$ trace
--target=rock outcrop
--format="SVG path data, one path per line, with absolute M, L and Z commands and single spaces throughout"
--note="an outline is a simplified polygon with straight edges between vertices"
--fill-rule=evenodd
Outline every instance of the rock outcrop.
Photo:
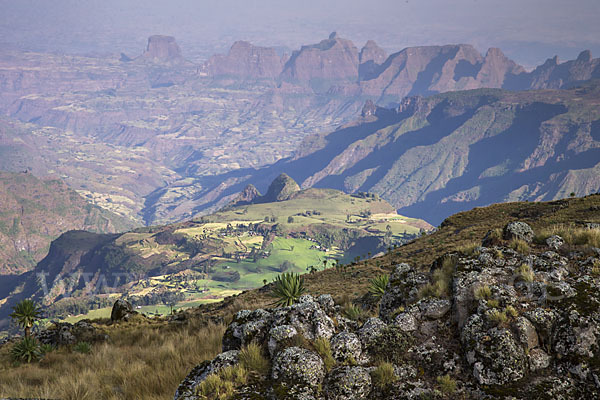
M 405 263 L 396 266 L 382 299 L 379 312 L 381 318 L 371 317 L 363 323 L 346 319 L 328 295 L 316 298 L 306 295 L 291 307 L 239 312 L 225 334 L 223 353 L 195 368 L 177 391 L 175 399 L 195 400 L 201 398 L 187 389 L 200 387 L 210 374 L 216 374 L 223 358 L 229 360 L 227 365 L 248 367 L 243 361 L 229 356 L 253 343 L 260 345 L 270 368 L 260 376 L 234 383 L 238 398 L 293 399 L 374 399 L 459 398 L 466 399 L 597 398 L 600 394 L 600 277 L 597 272 L 600 254 L 587 252 L 556 252 L 542 243 L 532 253 L 522 254 L 506 246 L 510 241 L 498 237 L 498 246 L 480 247 L 471 252 L 447 254 L 429 267 L 420 268 Z M 512 224 L 504 230 L 524 233 L 525 223 Z
M 173 36 L 156 35 L 148 37 L 148 40 L 146 49 L 142 55 L 142 58 L 151 61 L 161 63 L 179 63 L 183 61 L 183 57 L 180 49 Z
M 244 41 L 237 41 L 231 47 L 227 55 L 215 55 L 209 60 L 205 66 L 208 74 L 214 77 L 233 77 L 241 79 L 277 79 L 282 71 L 283 67 L 282 57 L 279 56 L 273 48 L 255 46 L 248 42 Z
M 329 38 L 313 45 L 302 46 L 300 50 L 294 51 L 284 68 L 281 75 L 282 80 L 308 85 L 319 91 L 328 90 L 333 83 L 343 81 L 356 81 L 358 77 L 359 56 L 357 47 L 349 40 L 341 38 L 334 32 Z
M 282 173 L 272 182 L 268 189 L 266 194 L 259 200 L 262 202 L 272 202 L 285 200 L 289 199 L 292 195 L 300 190 L 299 186 L 288 174 Z

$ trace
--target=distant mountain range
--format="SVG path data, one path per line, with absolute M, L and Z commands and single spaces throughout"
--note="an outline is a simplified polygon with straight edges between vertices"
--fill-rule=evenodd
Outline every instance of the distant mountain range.
M 306 86 L 318 92 L 326 92 L 351 96 L 368 96 L 378 103 L 396 101 L 406 96 L 423 95 L 452 91 L 482 88 L 502 88 L 512 90 L 521 90 L 568 87 L 579 82 L 600 77 L 600 59 L 593 59 L 589 51 L 583 51 L 576 60 L 561 63 L 554 57 L 530 72 L 506 57 L 499 48 L 490 48 L 483 57 L 473 46 L 468 44 L 410 47 L 388 56 L 374 41 L 368 41 L 360 51 L 351 41 L 341 38 L 335 32 L 327 39 L 317 44 L 304 46 L 289 57 L 285 55 L 279 57 L 274 48 L 257 47 L 247 42 L 235 42 L 227 55 L 216 55 L 201 67 L 205 73 L 216 78 L 251 79 L 271 79 Z
M 547 200 L 594 193 L 600 189 L 600 83 L 592 82 L 574 89 L 513 92 L 496 89 L 481 89 L 440 94 L 425 98 L 420 96 L 406 98 L 397 109 L 380 108 L 371 103 L 365 105 L 362 118 L 331 133 L 307 138 L 295 156 L 258 170 L 242 170 L 202 180 L 203 190 L 195 197 L 198 210 L 224 202 L 248 183 L 263 189 L 278 173 L 285 172 L 299 182 L 302 187 L 330 187 L 350 192 L 371 191 L 380 195 L 406 215 L 420 217 L 436 225 L 454 212 L 497 202 L 524 200 Z M 213 199 L 202 204 L 196 199 Z
M 288 55 L 279 53 L 278 49 L 255 46 L 247 42 L 235 42 L 227 55 L 216 55 L 201 65 L 189 62 L 173 37 L 156 35 L 149 38 L 147 46 L 138 55 L 103 58 L 0 51 L 0 155 L 0 169 L 14 171 L 28 169 L 37 176 L 59 178 L 95 204 L 127 217 L 140 225 L 180 221 L 191 218 L 198 212 L 211 212 L 230 201 L 246 182 L 256 178 L 263 169 L 273 171 L 258 189 L 264 190 L 277 173 L 269 165 L 281 166 L 281 160 L 304 154 L 312 147 L 306 145 L 357 119 L 366 101 L 370 102 L 364 113 L 386 112 L 376 107 L 398 110 L 406 96 L 430 96 L 442 92 L 489 88 L 511 90 L 566 89 L 600 77 L 600 61 L 584 50 L 576 60 L 559 63 L 556 57 L 529 72 L 503 55 L 499 49 L 489 49 L 484 56 L 472 46 L 463 44 L 454 45 L 411 47 L 389 55 L 374 42 L 369 40 L 361 49 L 334 33 L 321 42 L 304 46 Z M 392 185 L 372 187 L 400 208 L 413 204 L 413 200 L 397 200 L 405 194 L 391 193 Z M 370 184 L 375 178 L 345 177 L 349 182 L 335 186 L 351 191 Z M 514 99 L 515 104 L 528 104 L 528 97 L 540 96 L 527 92 Z M 429 129 L 442 129 L 435 134 L 442 138 L 449 127 L 432 124 Z M 330 173 L 314 171 L 317 175 L 309 180 L 316 184 Z M 381 161 L 393 164 L 396 154 L 384 154 L 391 159 Z M 290 174 L 301 182 L 308 178 Z M 550 93 L 543 101 L 552 102 Z M 380 119 L 373 127 L 385 123 Z M 406 115 L 395 111 L 391 115 Z

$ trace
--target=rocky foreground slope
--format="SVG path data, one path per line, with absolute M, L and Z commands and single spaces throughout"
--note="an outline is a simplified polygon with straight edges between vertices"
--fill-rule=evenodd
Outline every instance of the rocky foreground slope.
M 527 223 L 517 221 L 490 231 L 471 248 L 445 254 L 433 262 L 430 267 L 406 263 L 395 265 L 385 292 L 380 300 L 377 317 L 350 319 L 329 295 L 303 295 L 293 306 L 271 309 L 245 310 L 238 312 L 223 337 L 223 353 L 193 369 L 176 391 L 175 400 L 226 398 L 245 399 L 265 398 L 278 399 L 482 399 L 558 399 L 597 398 L 600 394 L 600 250 L 600 225 L 588 222 L 564 233 L 578 231 L 582 235 L 578 245 L 569 238 L 535 232 Z M 266 360 L 260 368 L 248 359 L 249 349 L 257 344 Z M 583 212 L 599 222 L 600 212 L 596 209 Z M 461 220 L 458 216 L 446 222 L 446 230 Z M 550 207 L 569 208 L 568 202 L 555 202 Z

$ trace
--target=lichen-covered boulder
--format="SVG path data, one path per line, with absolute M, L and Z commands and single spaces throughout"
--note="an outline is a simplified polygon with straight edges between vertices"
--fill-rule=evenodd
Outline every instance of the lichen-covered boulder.
M 527 352 L 534 348 L 538 346 L 539 342 L 537 333 L 532 323 L 526 318 L 521 316 L 516 319 L 514 324 L 516 335 L 517 340 L 523 347 Z
M 451 305 L 450 301 L 446 299 L 426 299 L 428 300 L 423 300 L 418 303 L 419 309 L 423 317 L 434 320 L 439 319 L 446 315 L 450 309 Z
M 367 398 L 371 390 L 371 377 L 367 369 L 357 366 L 352 367 L 341 367 L 335 369 L 328 374 L 324 389 L 327 400 L 358 400 Z
M 269 337 L 267 345 L 268 350 L 270 355 L 274 356 L 281 346 L 281 343 L 293 338 L 298 333 L 295 327 L 291 325 L 282 325 L 272 328 L 269 332 Z
M 329 294 L 324 294 L 319 296 L 318 296 L 316 300 L 319 305 L 321 306 L 322 310 L 326 312 L 327 314 L 331 314 L 335 312 L 335 303 L 333 297 Z
M 517 342 L 511 332 L 507 329 L 496 327 L 487 330 L 486 322 L 477 314 L 473 314 L 462 329 L 461 338 L 467 361 L 473 367 L 473 377 L 482 385 L 501 385 L 517 381 L 523 378 L 527 371 L 527 365 L 524 350 Z
M 535 348 L 528 352 L 529 367 L 531 371 L 535 371 L 548 368 L 550 364 L 551 358 L 546 352 L 539 348 Z
M 429 283 L 429 279 L 427 275 L 416 271 L 409 264 L 403 263 L 397 266 L 390 277 L 388 285 L 382 298 L 380 304 L 380 318 L 385 322 L 390 323 L 397 312 L 399 307 L 408 305 L 417 299 L 419 290 L 423 285 Z
M 320 357 L 314 352 L 298 347 L 289 347 L 277 354 L 273 361 L 272 371 L 271 375 L 274 380 L 292 386 L 296 385 L 315 389 L 321 384 L 325 375 L 324 363 Z
M 412 332 L 416 330 L 418 325 L 416 317 L 412 313 L 408 312 L 400 312 L 395 318 L 392 324 L 397 327 L 404 332 Z
M 345 331 L 336 335 L 332 338 L 330 343 L 333 357 L 338 361 L 343 362 L 351 358 L 355 360 L 359 360 L 362 350 L 361 342 L 356 334 Z
M 534 239 L 534 233 L 531 227 L 527 223 L 516 221 L 508 224 L 504 227 L 503 234 L 504 239 L 508 240 L 513 239 L 519 239 L 529 243 Z
M 116 321 L 125 321 L 129 320 L 131 316 L 137 313 L 137 312 L 133 310 L 131 303 L 126 300 L 119 299 L 114 302 L 111 312 L 111 321 L 115 322 Z
M 242 310 L 237 313 L 233 321 L 228 327 L 223 338 L 222 351 L 237 350 L 254 340 L 261 341 L 265 339 L 272 319 L 271 313 L 263 309 L 258 309 L 253 311 L 247 310 Z
M 213 360 L 204 362 L 195 367 L 186 377 L 178 387 L 173 400 L 197 400 L 198 398 L 195 394 L 195 388 L 199 385 L 210 375 L 218 372 L 223 368 L 234 365 L 238 363 L 239 351 L 235 350 L 231 350 L 217 355 Z
M 386 328 L 386 324 L 378 318 L 372 317 L 367 320 L 358 331 L 358 336 L 363 346 L 367 347 L 372 343 L 381 335 L 382 331 Z
M 318 302 L 310 302 L 298 303 L 288 307 L 277 309 L 274 313 L 272 326 L 287 325 L 291 325 L 295 327 L 299 333 L 309 340 L 314 340 L 320 337 L 324 337 L 328 339 L 332 337 L 335 331 L 335 325 L 333 321 L 321 308 Z

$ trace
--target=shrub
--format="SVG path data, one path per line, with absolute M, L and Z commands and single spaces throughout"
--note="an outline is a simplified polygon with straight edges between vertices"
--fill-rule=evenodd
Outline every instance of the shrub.
M 399 380 L 394 371 L 394 365 L 388 362 L 382 362 L 371 374 L 372 379 L 374 385 L 379 388 L 382 389 Z
M 91 351 L 92 347 L 90 343 L 86 342 L 78 342 L 73 348 L 73 350 L 79 353 L 83 354 L 87 354 L 91 353 Z
M 528 244 L 528 243 L 523 240 L 519 239 L 512 239 L 509 244 L 509 247 L 518 252 L 522 254 L 527 254 L 530 252 L 530 248 Z
M 526 282 L 533 282 L 535 278 L 535 274 L 531 267 L 527 264 L 520 264 L 522 265 L 518 267 L 515 272 L 519 278 Z
M 295 303 L 301 295 L 305 293 L 306 289 L 304 286 L 304 280 L 300 275 L 293 273 L 284 273 L 277 276 L 273 282 L 274 284 L 272 290 L 271 295 L 277 299 L 275 303 L 278 306 L 289 306 Z
M 483 299 L 487 300 L 491 298 L 492 293 L 490 287 L 487 285 L 483 285 L 475 289 L 474 294 L 475 299 L 479 300 L 483 300 Z
M 379 300 L 383 295 L 389 282 L 389 275 L 380 275 L 376 277 L 369 280 L 369 284 L 368 292 L 375 298 Z
M 323 337 L 319 337 L 313 342 L 313 346 L 316 352 L 320 355 L 323 360 L 326 370 L 328 371 L 335 366 L 335 359 L 333 358 L 329 339 Z
M 239 362 L 242 367 L 247 371 L 256 372 L 262 375 L 267 373 L 269 369 L 269 363 L 268 359 L 263 356 L 260 346 L 255 343 L 251 343 L 240 350 L 239 356 Z
M 443 375 L 445 376 L 441 376 L 437 377 L 437 382 L 439 386 L 441 392 L 445 394 L 452 394 L 456 391 L 457 385 L 457 381 L 452 378 L 448 375 Z
M 15 344 L 11 350 L 11 355 L 12 359 L 16 362 L 22 362 L 31 363 L 32 361 L 36 361 L 40 359 L 42 355 L 39 344 L 35 338 L 31 337 L 24 337 L 23 339 Z

